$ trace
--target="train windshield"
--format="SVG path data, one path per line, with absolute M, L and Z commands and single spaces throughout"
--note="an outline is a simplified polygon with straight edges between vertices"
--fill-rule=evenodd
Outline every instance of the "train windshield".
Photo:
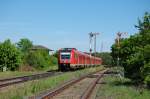
M 70 59 L 70 53 L 61 53 L 61 59 Z

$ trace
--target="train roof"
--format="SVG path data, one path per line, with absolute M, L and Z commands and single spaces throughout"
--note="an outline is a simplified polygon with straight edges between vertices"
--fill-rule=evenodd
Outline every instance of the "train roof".
M 64 51 L 70 51 L 75 50 L 76 52 L 86 56 L 90 56 L 90 54 L 86 52 L 83 52 L 79 51 L 75 48 L 62 48 L 59 50 Z M 102 59 L 99 57 L 91 56 L 91 58 L 95 58 L 94 57 L 97 59 Z
M 61 48 L 60 50 L 70 51 L 73 50 L 78 50 L 75 48 Z
M 90 56 L 90 54 L 86 52 L 77 51 L 77 50 L 75 51 L 81 54 L 81 55 Z M 91 56 L 91 58 L 102 59 L 99 57 Z

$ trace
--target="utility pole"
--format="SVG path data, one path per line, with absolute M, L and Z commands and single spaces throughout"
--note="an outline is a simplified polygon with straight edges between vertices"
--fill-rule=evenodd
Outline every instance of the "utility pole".
M 101 42 L 101 47 L 100 52 L 103 52 L 103 42 Z

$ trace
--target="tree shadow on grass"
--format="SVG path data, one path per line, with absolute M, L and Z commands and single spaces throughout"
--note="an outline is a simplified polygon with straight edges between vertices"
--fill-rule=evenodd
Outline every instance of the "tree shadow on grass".
M 139 94 L 143 94 L 144 89 L 147 89 L 146 85 L 145 87 L 143 83 L 131 81 L 132 80 L 127 80 L 129 81 L 113 81 L 112 84 L 114 86 L 122 86 L 131 87 L 139 92 Z
M 111 82 L 111 85 L 114 86 L 122 86 L 131 87 L 137 90 L 141 93 L 142 93 L 143 89 L 147 89 L 146 88 L 142 82 L 140 81 L 132 81 L 128 79 L 124 78 L 123 79 L 115 80 Z
M 123 81 L 119 80 L 121 81 L 117 80 L 115 81 L 114 82 L 113 80 L 112 85 L 119 86 L 124 86 L 122 85 L 127 86 L 138 86 L 138 84 L 134 82 L 130 81 Z

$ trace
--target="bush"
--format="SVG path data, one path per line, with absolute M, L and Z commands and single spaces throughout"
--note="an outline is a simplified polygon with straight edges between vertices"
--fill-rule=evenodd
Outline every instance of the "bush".
M 150 89 L 150 62 L 144 65 L 144 68 L 142 74 L 143 72 L 144 83 L 147 84 L 147 85 Z
M 55 56 L 51 56 L 49 62 L 50 60 L 51 65 L 55 65 L 58 64 L 58 61 L 56 57 Z
M 38 51 L 34 51 L 36 52 L 29 52 L 26 58 L 26 60 L 29 65 L 39 69 L 44 68 L 46 64 L 46 60 L 45 62 L 43 55 Z
M 126 72 L 125 73 L 126 77 L 127 77 L 133 80 L 133 81 L 140 82 L 142 81 L 141 70 L 141 69 L 144 64 L 143 62 L 144 60 L 143 54 L 141 52 L 137 52 L 139 53 L 134 53 L 136 54 L 132 55 L 129 57 L 128 58 L 126 61 L 126 66 L 124 66 L 124 68 Z
M 29 64 L 26 62 L 26 58 L 29 52 L 29 50 L 32 46 L 33 47 L 32 41 L 30 41 L 30 40 L 26 38 L 24 38 L 20 39 L 20 40 L 17 44 L 16 42 L 17 47 L 21 52 L 22 56 L 23 64 Z
M 142 69 L 142 74 L 144 81 L 147 85 L 148 86 L 150 87 L 150 44 L 144 47 L 144 67 Z
M 26 60 L 29 65 L 35 67 L 33 68 L 42 69 L 49 67 L 53 65 L 56 65 L 57 63 L 57 59 L 54 57 L 49 55 L 46 51 L 42 50 L 38 50 L 36 51 L 30 51 L 27 56 L 25 60 Z
M 5 40 L 3 44 L 2 42 L 0 45 L 0 68 L 2 71 L 5 66 L 7 69 L 8 70 L 15 70 L 20 66 L 21 62 L 21 55 L 20 51 L 16 48 L 14 44 L 11 44 L 10 40 L 6 40 L 6 42 Z
M 112 57 L 109 52 L 103 52 L 98 55 L 102 58 L 102 64 L 107 65 L 112 65 Z

